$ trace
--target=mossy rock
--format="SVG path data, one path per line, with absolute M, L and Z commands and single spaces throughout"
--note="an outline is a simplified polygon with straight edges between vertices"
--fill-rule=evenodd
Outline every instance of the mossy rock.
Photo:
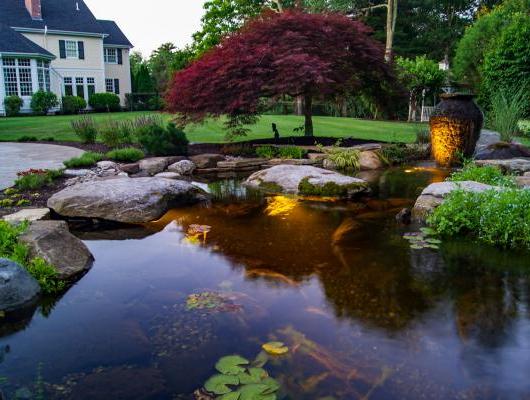
M 299 194 L 306 196 L 314 196 L 337 197 L 350 197 L 351 195 L 363 190 L 366 188 L 366 184 L 360 183 L 356 183 L 345 185 L 339 185 L 330 181 L 322 186 L 315 185 L 310 182 L 310 178 L 304 178 L 299 185 Z

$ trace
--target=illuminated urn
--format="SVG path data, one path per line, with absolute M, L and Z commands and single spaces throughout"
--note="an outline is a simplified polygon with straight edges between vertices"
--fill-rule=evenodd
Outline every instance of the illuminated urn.
M 442 100 L 435 109 L 430 119 L 430 130 L 433 156 L 439 166 L 448 167 L 452 166 L 458 160 L 460 155 L 470 158 L 473 154 L 482 128 L 484 117 L 481 111 L 473 100 L 474 95 L 453 93 L 441 95 Z

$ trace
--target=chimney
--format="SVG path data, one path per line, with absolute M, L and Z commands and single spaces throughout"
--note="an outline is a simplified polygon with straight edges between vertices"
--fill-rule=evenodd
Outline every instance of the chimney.
M 25 4 L 27 9 L 31 16 L 33 20 L 40 20 L 42 19 L 41 6 L 41 0 L 25 0 Z

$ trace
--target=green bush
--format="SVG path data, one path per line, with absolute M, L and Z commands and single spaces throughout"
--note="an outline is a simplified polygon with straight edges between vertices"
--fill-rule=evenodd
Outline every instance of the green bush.
M 530 249 L 530 190 L 506 189 L 500 191 L 492 190 L 479 193 L 468 192 L 459 190 L 450 194 L 445 200 L 433 213 L 428 220 L 429 225 L 441 236 L 450 237 L 457 235 L 463 235 L 472 237 L 489 244 L 507 248 L 523 248 Z
M 63 170 L 45 170 L 43 171 L 38 171 L 27 173 L 20 175 L 15 181 L 15 187 L 18 189 L 27 191 L 28 190 L 34 190 L 39 189 L 45 186 L 51 184 L 55 180 L 63 176 Z
M 33 94 L 30 105 L 33 113 L 46 115 L 49 111 L 51 109 L 58 106 L 59 103 L 56 94 L 52 92 L 48 92 L 40 90 Z
M 509 90 L 505 88 L 500 89 L 491 96 L 491 111 L 487 114 L 488 118 L 488 124 L 490 128 L 500 133 L 502 141 L 510 143 L 517 134 L 519 130 L 519 122 L 525 114 L 527 105 L 527 89 L 523 87 L 516 90 Z
M 114 148 L 128 144 L 131 144 L 133 141 L 133 124 L 129 121 L 124 121 L 120 122 L 116 121 L 109 121 L 103 128 L 100 132 L 100 137 L 102 142 L 109 147 Z
M 104 155 L 100 153 L 92 152 L 84 152 L 81 156 L 72 158 L 66 161 L 64 161 L 64 165 L 68 168 L 85 168 L 94 166 L 98 162 L 104 160 Z
M 19 96 L 13 95 L 14 96 L 9 96 L 5 97 L 4 101 L 5 111 L 7 116 L 15 116 L 19 114 L 21 109 L 23 105 L 23 101 Z
M 27 229 L 29 223 L 24 223 L 17 225 L 12 225 L 4 221 L 0 221 L 0 258 L 4 258 L 9 259 L 22 265 L 39 283 L 44 294 L 51 294 L 60 292 L 65 289 L 65 282 L 59 279 L 57 270 L 51 265 L 41 258 L 30 258 L 29 254 L 29 250 L 26 245 L 19 242 L 19 238 Z
M 177 128 L 174 123 L 168 123 L 166 127 L 155 124 L 150 124 L 138 127 L 136 133 L 139 142 L 143 147 L 147 153 L 158 156 L 179 155 L 183 155 L 187 154 L 188 139 L 183 131 Z
M 344 148 L 335 146 L 330 148 L 325 148 L 321 147 L 322 151 L 328 155 L 328 160 L 334 164 L 337 169 L 344 170 L 360 170 L 360 157 L 361 153 L 359 150 L 351 148 Z
M 144 152 L 136 148 L 123 148 L 121 149 L 116 149 L 111 151 L 107 153 L 105 157 L 111 160 L 119 162 L 135 162 L 140 160 L 144 158 L 145 156 Z
M 449 179 L 450 180 L 455 182 L 460 181 L 473 181 L 495 186 L 510 187 L 516 187 L 515 179 L 511 176 L 505 176 L 497 166 L 478 166 L 473 163 L 466 163 L 461 171 L 453 173 Z
M 307 152 L 306 150 L 299 147 L 293 146 L 288 146 L 286 147 L 280 147 L 278 150 L 278 156 L 283 159 L 302 159 L 306 156 Z
M 521 135 L 526 137 L 530 137 L 530 121 L 526 120 L 527 121 L 520 121 L 518 125 L 519 131 Z
M 79 112 L 87 107 L 87 103 L 83 98 L 76 96 L 64 96 L 62 99 L 62 112 L 65 114 L 79 114 Z
M 77 120 L 71 121 L 71 125 L 76 135 L 78 136 L 82 143 L 91 144 L 95 143 L 98 135 L 98 129 L 94 121 L 91 117 L 85 116 Z
M 96 93 L 91 95 L 89 99 L 89 104 L 95 111 L 100 112 L 105 112 L 120 111 L 121 106 L 120 105 L 120 99 L 118 95 L 111 93 Z
M 275 158 L 278 152 L 276 147 L 272 146 L 260 146 L 256 148 L 256 155 L 261 158 L 270 159 Z

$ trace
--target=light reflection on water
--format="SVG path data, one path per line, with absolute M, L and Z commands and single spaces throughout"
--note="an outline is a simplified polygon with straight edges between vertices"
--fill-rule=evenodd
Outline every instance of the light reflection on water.
M 82 235 L 96 259 L 95 267 L 55 305 L 46 318 L 38 311 L 26 328 L 14 327 L 0 341 L 0 348 L 9 344 L 10 350 L 0 367 L 0 375 L 7 376 L 6 393 L 25 385 L 33 391 L 38 362 L 42 362 L 42 373 L 50 398 L 87 399 L 113 398 L 134 399 L 185 399 L 213 373 L 212 367 L 220 356 L 236 353 L 252 359 L 259 350 L 260 344 L 271 339 L 283 340 L 293 351 L 269 365 L 269 372 L 282 382 L 285 398 L 300 399 L 530 398 L 530 278 L 525 271 L 527 255 L 505 254 L 494 249 L 457 242 L 444 244 L 440 252 L 411 251 L 401 235 L 409 229 L 396 225 L 394 214 L 409 204 L 427 183 L 444 179 L 444 171 L 419 169 L 408 173 L 394 169 L 373 181 L 376 198 L 360 202 L 317 202 L 280 196 L 266 198 L 245 191 L 235 180 L 209 186 L 218 199 L 211 207 L 174 210 L 159 221 L 141 229 L 107 232 L 89 232 Z M 207 291 L 229 293 L 242 311 L 211 313 L 186 310 L 187 295 Z M 185 240 L 190 224 L 212 226 L 205 241 Z

